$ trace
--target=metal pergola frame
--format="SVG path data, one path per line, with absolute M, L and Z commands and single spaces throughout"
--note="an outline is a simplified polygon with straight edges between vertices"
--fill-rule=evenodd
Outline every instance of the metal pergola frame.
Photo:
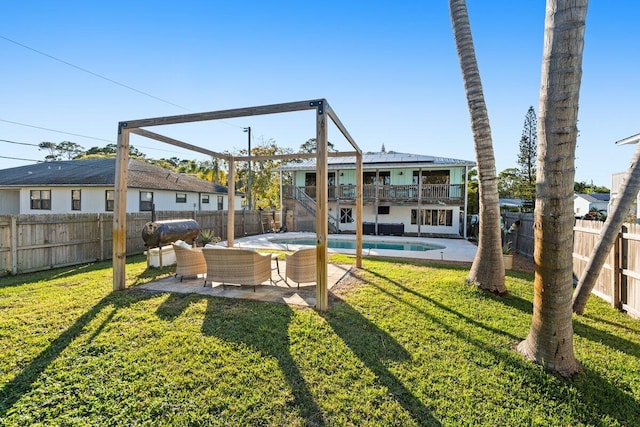
M 311 100 L 208 112 L 125 121 L 119 122 L 118 126 L 113 233 L 113 290 L 121 290 L 126 288 L 126 210 L 129 150 L 129 137 L 131 133 L 228 161 L 229 168 L 228 173 L 227 243 L 230 248 L 234 245 L 235 196 L 235 161 L 254 161 L 316 158 L 316 173 L 318 177 L 316 196 L 318 208 L 316 213 L 317 259 L 316 288 L 316 308 L 322 312 L 328 309 L 327 239 L 328 231 L 328 157 L 356 156 L 356 268 L 362 268 L 362 152 L 329 104 L 326 99 Z M 280 155 L 259 156 L 233 156 L 217 152 L 149 131 L 144 128 L 166 125 L 218 120 L 243 117 L 301 111 L 316 109 L 316 153 L 300 153 Z M 328 153 L 328 117 L 356 151 Z

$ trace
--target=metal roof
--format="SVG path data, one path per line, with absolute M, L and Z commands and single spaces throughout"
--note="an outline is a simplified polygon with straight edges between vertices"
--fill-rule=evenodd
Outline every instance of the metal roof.
M 363 153 L 363 168 L 378 168 L 382 167 L 391 168 L 422 167 L 437 166 L 435 167 L 452 166 L 476 166 L 475 162 L 466 160 L 448 158 L 389 151 L 387 152 L 371 152 Z M 329 169 L 351 168 L 355 168 L 355 156 L 349 157 L 330 157 L 328 160 Z M 276 170 L 288 171 L 316 169 L 316 159 L 308 159 L 300 162 L 287 164 L 280 167 Z
M 46 162 L 30 165 L 0 170 L 0 187 L 7 186 L 15 187 L 32 186 L 67 186 L 71 185 L 86 186 L 115 186 L 115 158 L 104 158 L 102 159 L 93 159 Z M 175 172 L 140 160 L 130 159 L 128 166 L 128 188 L 135 188 L 227 194 L 227 187 L 189 175 Z
M 620 145 L 633 144 L 640 142 L 640 133 L 639 133 L 623 139 L 615 142 L 616 145 Z
M 574 196 L 576 197 L 580 197 L 590 203 L 599 202 L 609 202 L 610 200 L 610 194 L 608 193 L 589 193 L 591 194 L 583 193 L 578 193 Z

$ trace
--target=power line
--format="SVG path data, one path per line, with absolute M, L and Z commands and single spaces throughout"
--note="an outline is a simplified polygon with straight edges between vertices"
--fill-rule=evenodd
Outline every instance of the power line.
M 51 59 L 76 69 L 94 76 L 109 82 L 125 88 L 140 94 L 154 99 L 172 106 L 191 112 L 193 111 L 185 107 L 153 95 L 107 77 L 89 70 L 66 61 L 16 41 L 0 35 L 1 38 L 9 42 L 34 52 Z
M 48 131 L 80 137 L 85 138 L 113 143 L 115 143 L 112 140 L 84 135 L 57 130 L 28 124 L 13 121 L 2 119 L 0 119 L 1 122 L 4 122 L 22 126 L 39 129 Z
M 22 145 L 39 147 L 39 144 L 27 143 L 14 141 L 2 139 L 0 139 L 0 142 L 5 142 L 9 143 Z
M 27 159 L 23 158 L 10 157 L 4 156 L 0 156 L 0 158 L 14 160 L 28 161 L 37 162 L 42 162 L 42 160 Z

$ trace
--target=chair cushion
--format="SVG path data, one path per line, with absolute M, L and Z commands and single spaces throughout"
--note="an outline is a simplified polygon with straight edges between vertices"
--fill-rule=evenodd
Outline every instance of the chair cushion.
M 185 242 L 181 240 L 178 240 L 174 242 L 175 245 L 185 249 L 192 249 L 192 247 L 188 244 Z

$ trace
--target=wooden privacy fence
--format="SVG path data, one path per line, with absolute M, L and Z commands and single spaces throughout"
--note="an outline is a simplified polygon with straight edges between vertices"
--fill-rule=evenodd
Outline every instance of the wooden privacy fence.
M 618 237 L 601 270 L 594 289 L 593 294 L 607 301 L 613 306 L 623 310 L 635 317 L 640 317 L 640 225 L 634 224 L 626 224 L 618 232 Z M 574 228 L 573 273 L 575 281 L 579 280 L 587 264 L 592 251 L 599 239 L 600 233 L 604 223 L 599 221 L 576 220 Z M 507 230 L 515 221 L 520 220 L 520 226 L 516 232 L 505 236 L 505 240 L 512 240 L 514 251 L 533 259 L 534 242 L 533 237 L 533 214 L 505 213 L 505 226 Z
M 592 293 L 609 302 L 613 306 L 623 310 L 635 317 L 640 317 L 640 226 L 636 224 L 625 224 L 618 232 L 618 237 L 606 260 Z M 573 271 L 576 281 L 580 278 L 588 262 L 592 250 L 599 238 L 600 233 L 604 223 L 599 221 L 593 221 L 577 220 L 574 229 Z
M 10 215 L 0 216 L 0 275 L 11 274 L 18 274 L 111 259 L 113 239 L 112 238 L 113 214 L 62 214 Z M 280 213 L 273 211 L 235 211 L 235 236 L 255 235 L 278 230 L 280 226 Z M 182 219 L 194 219 L 199 223 L 202 230 L 211 230 L 213 235 L 227 240 L 227 211 L 200 212 L 188 211 L 157 211 L 155 220 Z M 141 254 L 146 249 L 141 234 L 144 225 L 151 220 L 151 213 L 129 213 L 127 217 L 126 251 L 128 255 Z

